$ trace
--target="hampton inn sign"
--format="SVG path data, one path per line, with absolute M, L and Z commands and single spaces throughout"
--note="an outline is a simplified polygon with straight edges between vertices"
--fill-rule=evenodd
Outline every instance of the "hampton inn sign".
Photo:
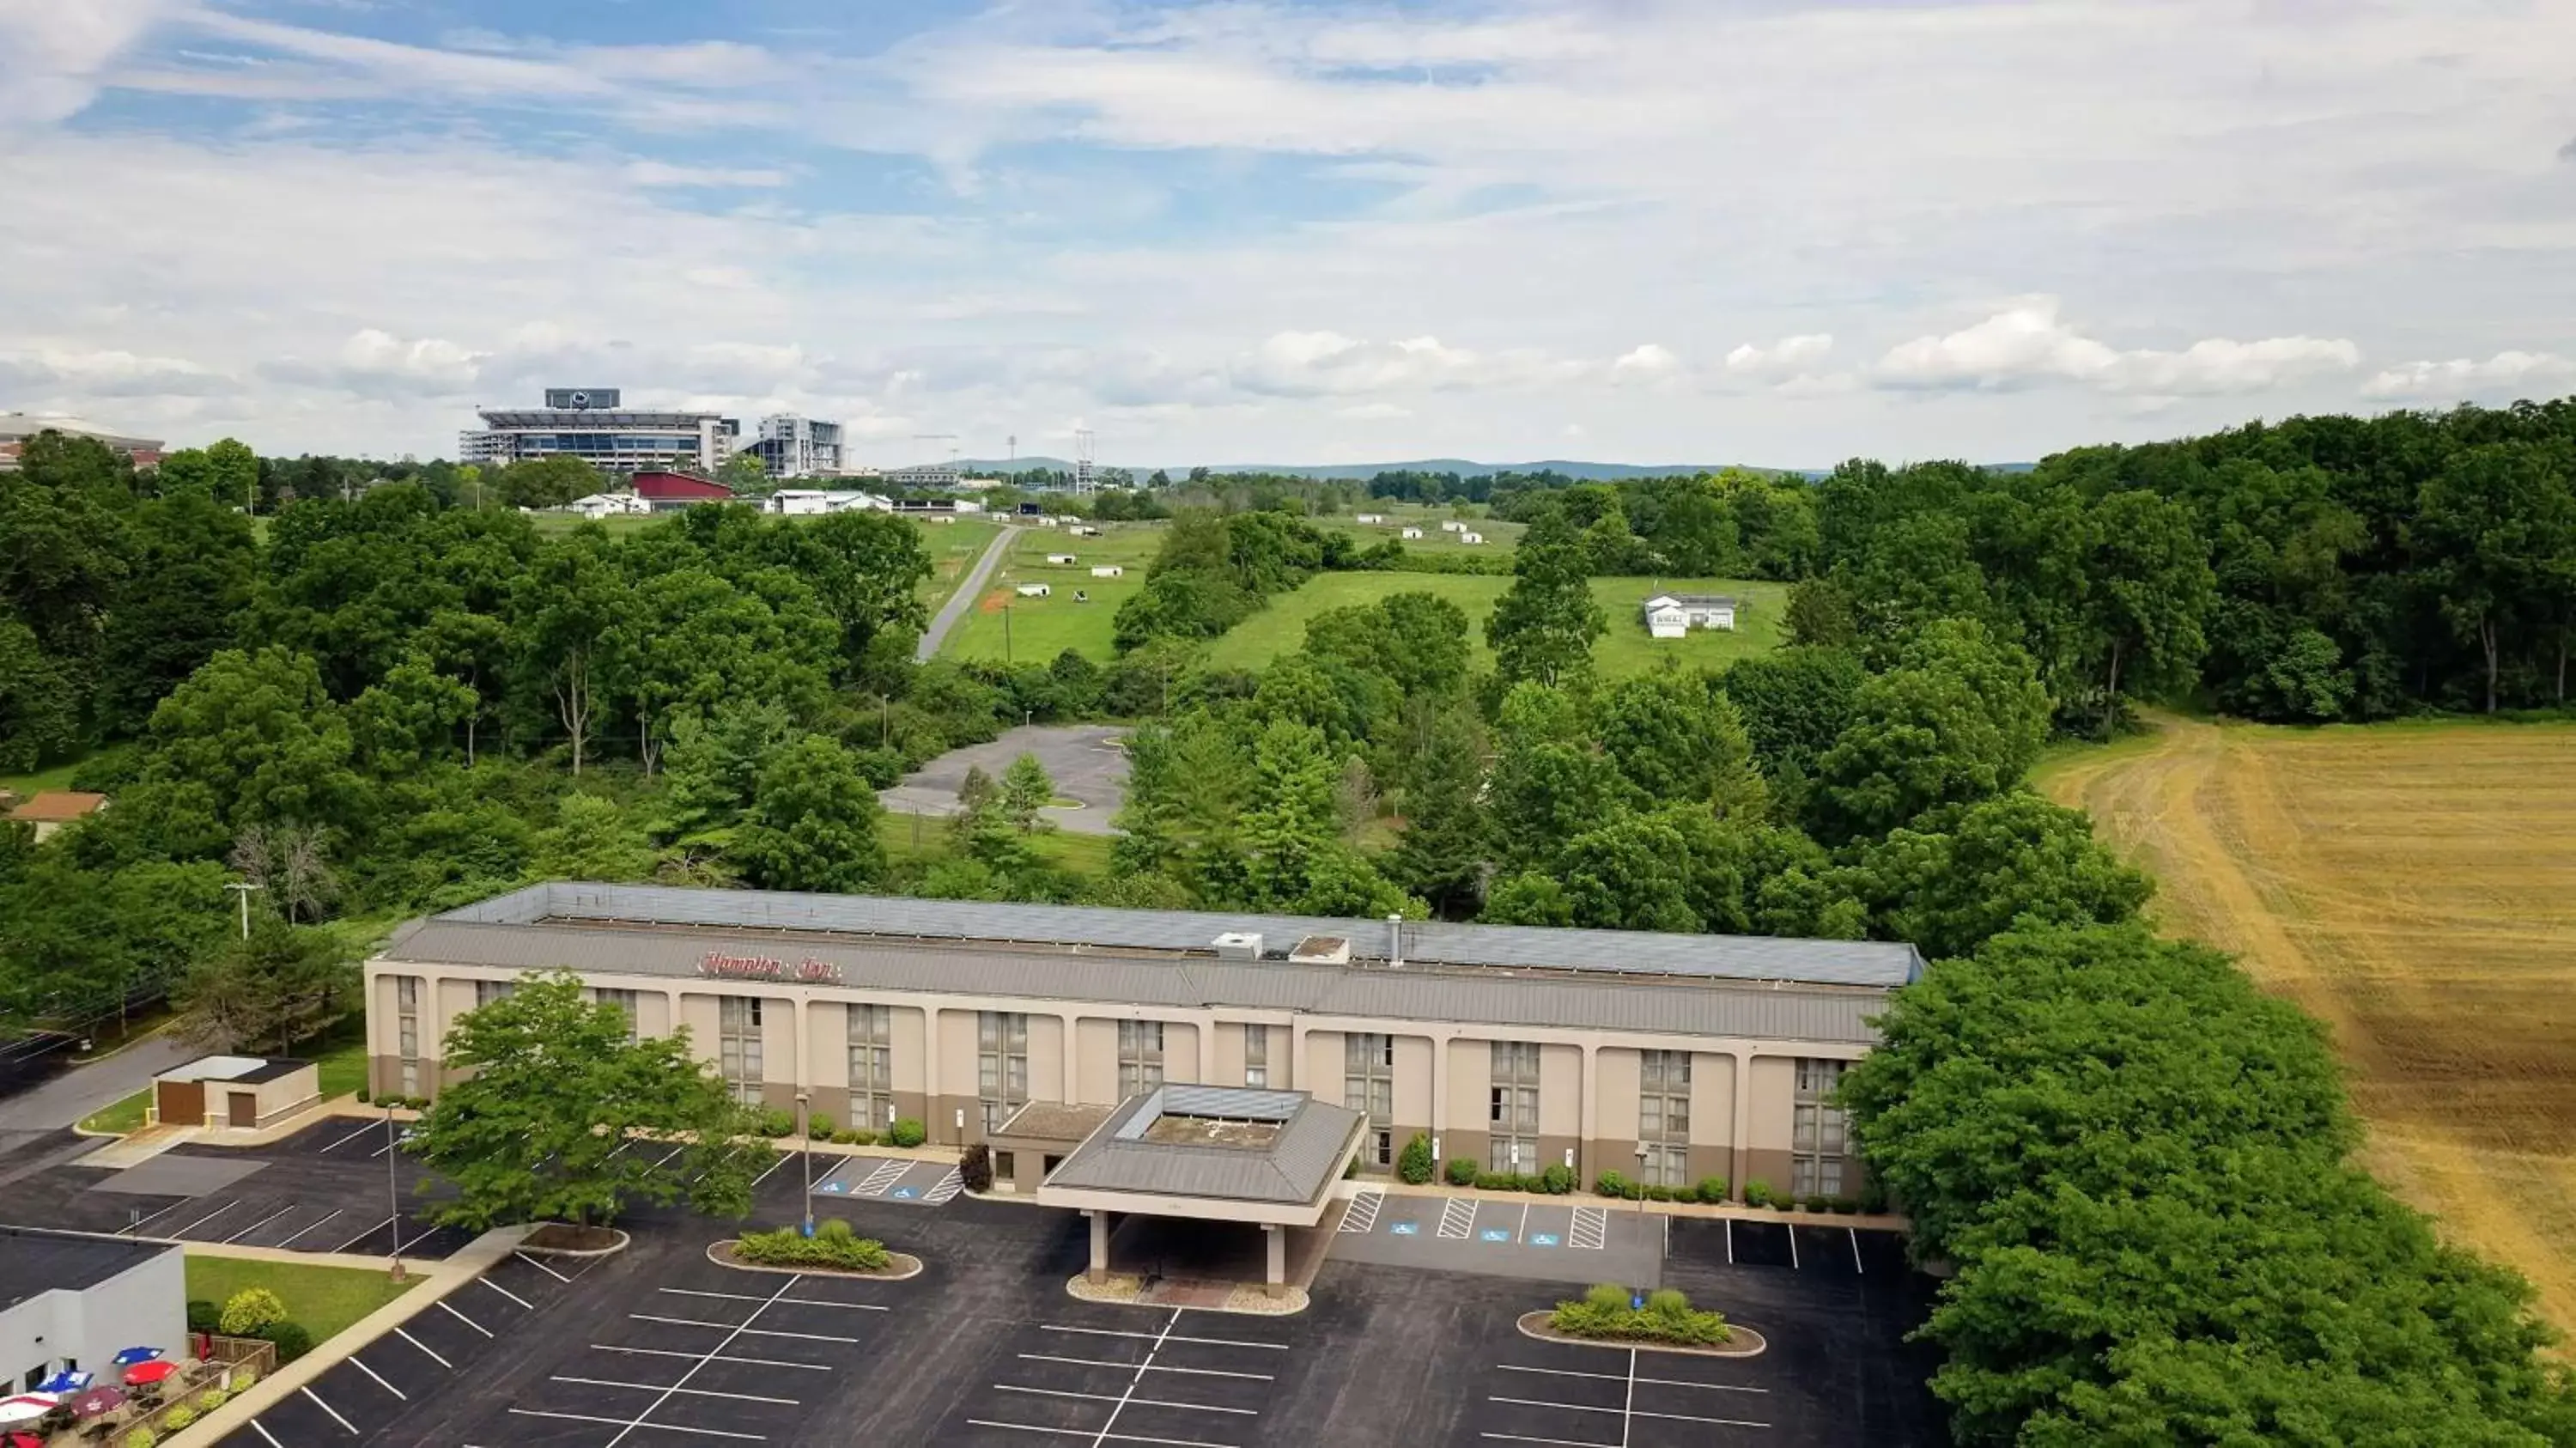
M 712 950 L 702 957 L 698 969 L 700 975 L 710 977 L 832 984 L 843 982 L 843 970 L 838 963 L 812 958 L 791 962 L 772 957 L 739 955 Z

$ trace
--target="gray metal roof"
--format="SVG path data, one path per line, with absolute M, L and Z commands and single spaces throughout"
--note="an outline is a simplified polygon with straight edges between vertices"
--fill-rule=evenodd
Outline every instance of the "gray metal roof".
M 1355 919 L 573 883 L 548 882 L 447 912 L 438 919 L 515 923 L 575 919 L 985 942 L 1022 942 L 1206 953 L 1219 933 L 1250 932 L 1263 936 L 1265 953 L 1281 953 L 1307 935 L 1338 935 L 1352 940 L 1354 957 L 1387 958 L 1392 944 L 1388 922 Z M 1920 976 L 1923 960 L 1911 944 L 1421 922 L 1402 925 L 1402 957 L 1409 963 L 1885 987 L 1900 986 Z
M 1092 948 L 983 946 L 860 939 L 801 939 L 788 950 L 838 968 L 838 989 L 990 996 L 1188 1009 L 1227 1008 L 1447 1023 L 1619 1030 L 1708 1037 L 1874 1044 L 1879 1035 L 1867 1022 L 1887 1004 L 1881 991 L 1654 977 L 1534 975 L 1478 967 L 1342 965 L 1111 953 Z M 743 930 L 678 930 L 593 925 L 483 923 L 441 916 L 405 927 L 382 952 L 389 960 L 522 971 L 560 968 L 582 973 L 701 979 L 701 963 L 710 950 L 782 953 L 780 941 Z
M 1234 1088 L 1174 1085 L 1128 1099 L 1046 1178 L 1046 1186 L 1298 1205 L 1314 1203 L 1336 1178 L 1363 1115 L 1347 1108 L 1324 1104 L 1303 1093 Z M 1146 1130 L 1164 1114 L 1282 1121 L 1278 1135 L 1265 1147 L 1157 1142 L 1142 1139 Z

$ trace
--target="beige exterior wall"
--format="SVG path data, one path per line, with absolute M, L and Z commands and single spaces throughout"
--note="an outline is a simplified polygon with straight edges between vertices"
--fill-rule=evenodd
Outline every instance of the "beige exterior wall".
M 1029 1018 L 1029 1098 L 1107 1105 L 1117 1100 L 1117 1020 L 1149 1017 L 1164 1022 L 1164 1079 L 1242 1084 L 1244 1024 L 1269 1026 L 1269 1084 L 1342 1105 L 1346 1033 L 1377 1031 L 1394 1037 L 1394 1147 L 1419 1130 L 1439 1136 L 1442 1157 L 1487 1160 L 1492 1041 L 1532 1041 L 1540 1046 L 1539 1166 L 1562 1161 L 1570 1150 L 1587 1185 L 1604 1169 L 1632 1171 L 1638 1131 L 1639 1051 L 1647 1049 L 1692 1051 L 1692 1174 L 1788 1187 L 1796 1057 L 1858 1057 L 1862 1050 L 1849 1044 L 1691 1038 L 1653 1033 L 1298 1016 L 1259 1010 L 1144 1011 L 1094 1003 L 885 992 L 745 981 L 705 982 L 598 974 L 591 985 L 638 991 L 638 1030 L 658 1034 L 685 1025 L 701 1060 L 717 1057 L 717 997 L 735 993 L 764 999 L 765 1102 L 789 1110 L 800 1086 L 810 1092 L 814 1112 L 848 1125 L 847 1006 L 860 1001 L 889 1005 L 895 1111 L 923 1121 L 934 1144 L 980 1140 L 978 1015 L 984 1009 L 1023 1013 Z M 422 977 L 423 1082 L 435 1090 L 437 1042 L 474 1001 L 475 980 L 508 979 L 510 972 L 371 961 L 366 989 L 372 1085 L 389 1092 L 398 1073 L 394 975 Z M 1857 1191 L 1858 1163 L 1846 1162 L 1847 1190 Z

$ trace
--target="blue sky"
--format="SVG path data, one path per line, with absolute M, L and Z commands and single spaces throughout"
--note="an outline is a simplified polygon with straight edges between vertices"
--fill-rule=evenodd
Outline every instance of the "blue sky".
M 622 386 L 637 399 L 844 418 L 873 463 L 922 456 L 916 433 L 959 433 L 969 453 L 1062 451 L 1087 426 L 1107 459 L 1159 463 L 1550 456 L 1813 465 L 1856 454 L 2023 459 L 2084 440 L 2158 437 L 2291 412 L 2496 401 L 2576 391 L 2576 104 L 2564 82 L 2576 2 L 2358 3 L 2354 0 L 1821 4 L 1686 0 L 1515 0 L 1363 6 L 1184 0 L 850 5 L 812 0 L 437 0 L 0 0 L 0 404 L 197 442 L 232 432 L 265 450 L 441 454 L 480 405 L 525 404 L 548 383 Z

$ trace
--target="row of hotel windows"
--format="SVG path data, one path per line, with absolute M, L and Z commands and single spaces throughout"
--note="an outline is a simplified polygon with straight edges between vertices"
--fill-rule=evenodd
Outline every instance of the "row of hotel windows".
M 1796 1064 L 1792 1135 L 1792 1191 L 1799 1196 L 1842 1194 L 1848 1145 L 1847 1114 L 1831 1104 L 1847 1062 L 1799 1057 Z M 1640 1052 L 1639 1136 L 1642 1178 L 1649 1185 L 1685 1186 L 1689 1179 L 1691 1058 L 1688 1052 L 1650 1050 Z M 1499 1173 L 1543 1170 L 1539 1140 L 1540 1046 L 1532 1042 L 1492 1042 L 1487 1165 Z M 986 1011 L 978 1019 L 978 1085 L 984 1131 L 993 1133 L 1028 1100 L 1028 1020 L 1026 1014 Z M 891 1009 L 885 1005 L 853 1004 L 846 1010 L 850 1123 L 892 1122 L 896 1113 L 891 1065 Z M 1379 1122 L 1370 1141 L 1376 1165 L 1392 1166 L 1396 1151 L 1393 1129 L 1394 1036 L 1382 1033 L 1347 1033 L 1342 1104 Z M 722 996 L 718 1008 L 718 1073 L 741 1102 L 758 1104 L 766 1081 L 760 996 Z M 1121 1099 L 1160 1088 L 1164 1081 L 1164 1026 L 1160 1021 L 1117 1022 L 1117 1088 Z M 397 1023 L 402 1095 L 419 1096 L 419 978 L 396 977 Z M 1244 1085 L 1267 1087 L 1270 1027 L 1244 1025 Z M 592 999 L 621 1008 L 634 1035 L 637 992 L 595 988 Z M 478 981 L 477 1007 L 511 994 L 509 982 Z

